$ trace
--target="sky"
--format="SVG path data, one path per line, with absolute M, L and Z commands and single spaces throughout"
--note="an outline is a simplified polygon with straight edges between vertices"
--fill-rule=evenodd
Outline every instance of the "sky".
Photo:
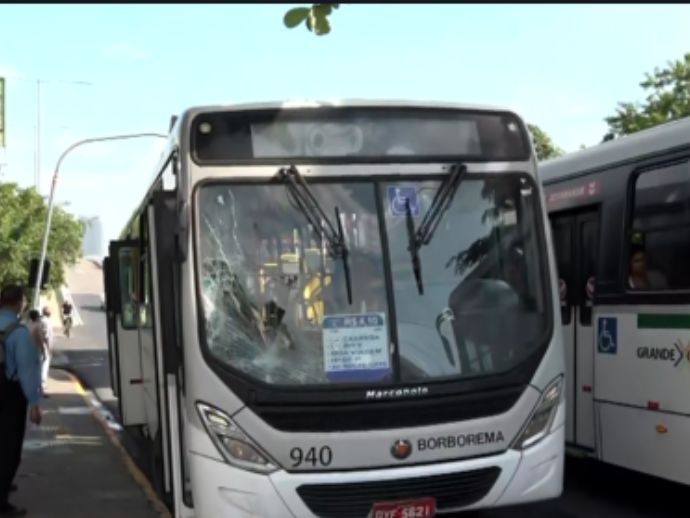
M 57 158 L 72 143 L 83 138 L 138 132 L 167 132 L 171 116 L 191 106 L 221 103 L 347 98 L 430 100 L 501 105 L 516 110 L 526 121 L 540 126 L 566 152 L 598 143 L 606 132 L 605 117 L 613 114 L 618 102 L 644 99 L 639 83 L 645 74 L 690 51 L 690 5 L 410 5 L 344 4 L 331 15 L 332 33 L 318 38 L 304 27 L 288 30 L 282 24 L 283 13 L 293 5 L 1 5 L 0 77 L 6 77 L 6 149 L 0 149 L 1 179 L 29 186 L 35 183 L 37 106 L 37 79 L 40 79 L 40 191 L 47 196 Z M 116 238 L 150 182 L 163 142 L 155 138 L 87 145 L 69 154 L 61 166 L 55 199 L 78 216 L 100 216 L 104 227 L 104 241 Z

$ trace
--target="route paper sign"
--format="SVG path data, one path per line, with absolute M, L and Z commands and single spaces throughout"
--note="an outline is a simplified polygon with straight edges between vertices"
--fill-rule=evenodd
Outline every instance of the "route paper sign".
M 388 349 L 388 336 L 384 313 L 369 313 L 367 314 L 337 315 L 325 315 L 322 326 L 323 330 L 324 368 L 328 380 L 337 381 L 373 381 L 380 380 L 390 373 L 390 355 Z

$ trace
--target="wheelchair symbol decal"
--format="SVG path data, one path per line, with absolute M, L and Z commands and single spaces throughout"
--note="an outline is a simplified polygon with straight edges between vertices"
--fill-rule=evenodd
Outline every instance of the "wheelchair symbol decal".
M 598 323 L 598 332 L 597 336 L 598 348 L 598 353 L 617 354 L 617 318 L 599 318 Z
M 419 207 L 416 189 L 416 186 L 389 186 L 387 190 L 387 195 L 391 213 L 394 216 L 405 216 L 407 213 L 407 202 L 409 199 L 410 211 L 413 216 L 419 215 Z

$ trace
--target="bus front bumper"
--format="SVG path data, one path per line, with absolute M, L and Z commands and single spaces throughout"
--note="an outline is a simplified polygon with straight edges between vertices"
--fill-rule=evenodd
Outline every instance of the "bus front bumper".
M 500 474 L 486 495 L 471 505 L 457 508 L 439 509 L 438 514 L 461 510 L 526 503 L 558 497 L 562 493 L 564 457 L 564 427 L 560 426 L 538 443 L 525 451 L 510 450 L 494 456 L 428 465 L 334 473 L 288 473 L 282 470 L 267 476 L 248 472 L 210 458 L 191 453 L 190 461 L 195 513 L 195 518 L 319 518 L 309 508 L 297 492 L 297 488 L 304 485 L 363 483 L 388 480 L 397 481 L 404 479 L 456 473 L 492 467 L 500 467 Z

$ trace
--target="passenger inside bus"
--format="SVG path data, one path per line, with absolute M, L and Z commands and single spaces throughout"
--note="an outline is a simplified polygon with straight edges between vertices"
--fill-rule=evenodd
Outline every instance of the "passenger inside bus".
M 636 290 L 655 290 L 666 289 L 668 286 L 667 280 L 663 274 L 655 270 L 648 270 L 648 258 L 645 250 L 642 246 L 634 245 L 630 256 L 628 282 L 628 288 Z

